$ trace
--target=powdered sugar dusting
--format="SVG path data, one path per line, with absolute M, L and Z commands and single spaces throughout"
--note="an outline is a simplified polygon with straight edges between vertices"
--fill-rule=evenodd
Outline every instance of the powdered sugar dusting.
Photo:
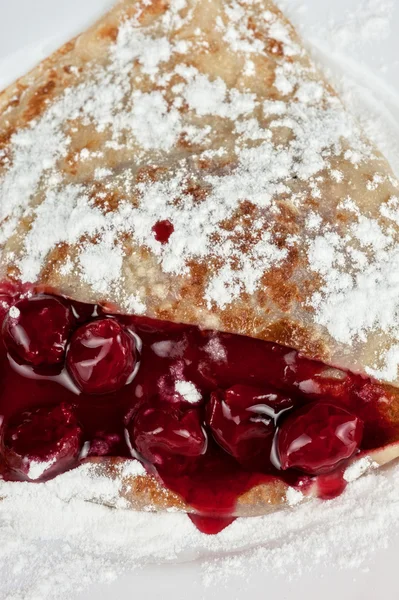
M 354 462 L 345 470 L 344 475 L 344 479 L 349 483 L 354 481 L 369 471 L 378 467 L 378 464 L 369 457 L 366 456 Z
M 221 585 L 228 580 L 232 584 L 261 571 L 265 575 L 296 579 L 302 574 L 322 566 L 331 569 L 359 569 L 378 551 L 388 547 L 393 529 L 399 525 L 398 492 L 399 471 L 397 467 L 389 474 L 381 472 L 366 476 L 352 483 L 341 497 L 329 502 L 311 501 L 296 505 L 301 498 L 299 491 L 290 494 L 292 508 L 263 517 L 238 520 L 217 536 L 206 536 L 197 531 L 185 515 L 136 513 L 129 510 L 115 510 L 85 501 L 94 497 L 112 506 L 120 490 L 117 481 L 98 477 L 90 466 L 83 466 L 45 484 L 12 484 L 0 482 L 0 495 L 4 498 L 0 503 L 0 567 L 2 598 L 23 598 L 27 600 L 61 600 L 72 597 L 80 591 L 89 593 L 91 585 L 111 582 L 121 575 L 150 563 L 175 562 L 198 560 L 204 584 L 210 586 Z M 37 510 L 37 506 L 45 506 L 46 510 Z
M 183 399 L 191 404 L 196 404 L 202 400 L 202 396 L 198 389 L 194 383 L 189 381 L 179 380 L 181 381 L 176 381 L 175 385 L 175 389 L 177 393 L 181 395 Z
M 210 339 L 204 348 L 205 350 L 215 362 L 227 362 L 227 352 L 219 337 L 216 335 Z
M 40 478 L 55 462 L 55 458 L 48 461 L 31 461 L 29 466 L 29 470 L 27 474 L 31 480 L 36 480 Z
M 289 506 L 296 506 L 296 505 L 301 503 L 304 499 L 303 495 L 300 491 L 290 487 L 287 491 L 286 494 L 286 499 Z
M 135 265 L 136 289 L 127 291 L 126 269 L 131 256 L 137 256 L 140 246 L 149 251 L 165 275 L 189 278 L 193 262 L 208 268 L 202 296 L 208 311 L 228 309 L 236 300 L 261 292 L 264 275 L 284 265 L 292 252 L 308 247 L 309 268 L 322 276 L 321 286 L 309 300 L 317 325 L 323 325 L 337 341 L 349 344 L 356 338 L 366 339 L 369 331 L 383 324 L 379 312 L 372 318 L 359 311 L 355 321 L 350 307 L 340 324 L 332 321 L 338 307 L 354 304 L 347 300 L 346 255 L 357 256 L 358 266 L 366 252 L 371 272 L 364 287 L 354 284 L 354 298 L 363 297 L 365 286 L 370 287 L 373 269 L 381 270 L 382 252 L 395 254 L 396 238 L 380 230 L 380 245 L 372 247 L 379 257 L 370 257 L 369 248 L 348 248 L 348 237 L 327 229 L 320 214 L 308 219 L 309 230 L 281 239 L 282 199 L 289 199 L 291 209 L 300 212 L 307 200 L 322 201 L 325 183 L 342 184 L 344 172 L 336 167 L 337 158 L 352 171 L 379 161 L 372 146 L 365 140 L 357 124 L 318 75 L 289 26 L 272 9 L 259 12 L 257 3 L 232 0 L 214 8 L 215 26 L 237 61 L 244 60 L 246 77 L 236 87 L 189 60 L 196 53 L 204 53 L 209 44 L 199 28 L 195 36 L 187 35 L 197 5 L 174 0 L 158 21 L 143 28 L 138 20 L 148 3 L 137 3 L 136 13 L 123 21 L 102 65 L 90 65 L 84 79 L 52 101 L 40 117 L 10 138 L 9 157 L 0 179 L 1 239 L 8 244 L 23 218 L 29 223 L 20 252 L 7 254 L 7 260 L 19 269 L 22 281 L 36 281 L 55 247 L 74 247 L 74 259 L 69 256 L 57 266 L 63 277 L 75 273 L 99 296 L 113 295 L 124 309 L 145 315 L 148 299 L 140 268 Z M 271 56 L 275 57 L 273 91 L 255 85 L 257 68 L 255 60 Z M 100 149 L 75 148 L 76 122 L 104 137 Z M 92 185 L 69 180 L 63 161 L 80 165 L 95 161 Z M 367 236 L 374 235 L 380 225 L 359 220 L 350 233 L 362 245 Z M 160 217 L 174 225 L 167 243 L 160 243 L 152 231 Z M 171 162 L 163 177 L 136 177 L 139 167 L 154 164 L 161 170 Z M 254 36 L 253 25 L 255 17 L 264 36 Z M 213 161 L 215 167 L 199 170 L 199 163 Z M 248 204 L 251 209 L 251 227 L 247 222 Z M 381 215 L 392 214 L 391 203 Z M 325 234 L 312 238 L 323 227 Z M 229 168 L 222 167 L 227 156 Z M 108 168 L 116 161 L 118 168 Z
M 389 35 L 391 26 L 391 19 L 394 3 L 392 0 L 362 0 L 354 10 L 347 10 L 342 19 L 334 21 L 330 26 L 331 37 L 334 44 L 341 47 L 345 47 L 363 42 L 370 42 L 383 39 Z
M 172 358 L 181 357 L 185 348 L 185 342 L 177 342 L 170 340 L 164 340 L 152 344 L 151 348 L 156 355 L 160 357 L 165 357 Z

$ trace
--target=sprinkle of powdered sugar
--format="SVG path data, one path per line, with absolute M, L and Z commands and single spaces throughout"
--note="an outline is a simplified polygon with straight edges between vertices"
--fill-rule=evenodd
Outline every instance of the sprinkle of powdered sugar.
M 345 470 L 343 478 L 349 483 L 354 481 L 358 479 L 367 472 L 378 467 L 378 464 L 371 459 L 371 458 L 366 456 L 354 462 Z
M 40 477 L 54 464 L 55 458 L 48 461 L 31 461 L 29 466 L 29 470 L 27 474 L 31 480 L 36 480 Z
M 364 0 L 357 5 L 354 10 L 347 10 L 340 19 L 331 22 L 328 30 L 332 43 L 337 47 L 344 48 L 351 45 L 378 40 L 384 39 L 389 36 L 391 25 L 391 20 L 394 4 L 393 0 Z
M 204 585 L 212 586 L 236 582 L 257 572 L 296 579 L 305 573 L 318 567 L 333 569 L 359 569 L 378 551 L 388 547 L 393 528 L 399 525 L 398 491 L 399 471 L 397 466 L 389 473 L 377 472 L 353 482 L 342 496 L 330 502 L 316 500 L 298 504 L 302 498 L 300 492 L 289 494 L 292 508 L 262 517 L 238 520 L 217 536 L 207 536 L 196 530 L 186 515 L 137 513 L 121 508 L 117 510 L 87 502 L 92 497 L 113 506 L 119 493 L 118 481 L 97 477 L 90 466 L 83 466 L 45 484 L 36 485 L 24 483 L 16 484 L 0 482 L 0 519 L 0 570 L 2 599 L 21 598 L 25 600 L 66 600 L 81 591 L 87 594 L 91 585 L 109 583 L 125 573 L 149 564 L 191 561 L 196 559 L 200 562 Z M 132 461 L 132 475 L 141 475 L 136 470 Z M 37 510 L 37 506 L 45 506 L 46 510 Z
M 164 340 L 166 341 L 155 342 L 157 343 L 152 344 L 151 348 L 156 355 L 160 357 L 166 357 L 173 356 L 173 351 L 175 344 L 173 341 L 169 340 Z
M 9 313 L 10 317 L 17 319 L 20 315 L 20 311 L 16 306 L 12 306 L 9 310 Z
M 182 396 L 185 400 L 191 404 L 196 404 L 202 400 L 202 396 L 198 389 L 194 383 L 189 381 L 180 380 L 175 382 L 175 388 L 176 392 Z
M 218 362 L 227 362 L 227 352 L 225 347 L 222 343 L 219 336 L 215 335 L 215 336 L 211 338 L 205 346 L 204 349 L 209 355 L 213 361 Z
M 286 494 L 286 499 L 289 506 L 295 506 L 300 503 L 304 500 L 304 496 L 300 491 L 290 487 L 287 491 Z

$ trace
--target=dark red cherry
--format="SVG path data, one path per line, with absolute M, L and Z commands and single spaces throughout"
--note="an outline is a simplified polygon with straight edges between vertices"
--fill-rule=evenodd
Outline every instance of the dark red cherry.
M 194 409 L 183 411 L 175 406 L 163 405 L 153 406 L 149 403 L 145 403 L 136 411 L 127 429 L 131 445 L 144 459 L 159 468 L 164 469 L 173 474 L 186 470 L 192 464 L 193 460 L 199 457 L 206 452 L 207 444 L 206 434 L 201 424 L 198 411 Z
M 79 425 L 72 407 L 65 403 L 56 406 L 44 407 L 19 414 L 3 426 L 2 437 L 2 453 L 7 475 L 12 479 L 34 481 L 41 481 L 49 479 L 71 468 L 77 464 L 82 445 L 82 431 Z
M 311 475 L 328 473 L 338 466 L 341 462 L 351 457 L 356 451 L 361 443 L 363 432 L 363 422 L 355 415 L 342 408 L 328 402 L 318 402 L 309 404 L 291 414 L 281 426 L 277 437 L 278 452 L 282 469 L 295 468 Z
M 241 385 L 237 385 L 227 390 L 219 390 L 211 394 L 211 398 L 206 408 L 206 419 L 216 441 L 224 450 L 236 458 L 240 463 L 253 469 L 263 469 L 270 466 L 270 454 L 272 442 L 275 431 L 275 422 L 279 414 L 284 410 L 291 408 L 293 404 L 291 399 L 267 388 L 262 389 Z
M 134 338 L 115 318 L 104 318 L 87 323 L 74 332 L 67 353 L 67 369 L 81 390 L 88 394 L 102 394 L 114 392 L 126 384 L 133 375 L 136 364 L 136 350 Z
M 68 305 L 60 299 L 47 295 L 41 295 L 21 300 L 11 307 L 3 323 L 3 337 L 7 350 L 15 360 L 30 364 L 35 367 L 59 365 L 63 362 L 67 342 L 73 321 L 72 313 Z

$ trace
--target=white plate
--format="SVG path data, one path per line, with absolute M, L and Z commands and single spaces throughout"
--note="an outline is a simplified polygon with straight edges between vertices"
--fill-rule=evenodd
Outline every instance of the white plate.
M 205 589 L 201 582 L 200 568 L 197 563 L 165 566 L 151 566 L 122 578 L 108 586 L 93 587 L 78 596 L 82 600 L 102 600 L 139 598 L 185 600 L 198 600 L 203 598 L 238 599 L 244 598 L 282 600 L 294 598 L 298 600 L 375 600 L 381 596 L 386 600 L 397 600 L 397 557 L 399 553 L 399 530 L 395 530 L 386 551 L 377 551 L 361 571 L 314 570 L 308 575 L 289 581 L 284 577 L 260 571 L 248 573 L 248 577 L 238 577 L 219 588 Z M 386 9 L 391 0 L 307 0 L 304 6 L 301 0 L 280 0 L 308 43 L 315 48 L 320 59 L 333 68 L 333 75 L 340 72 L 342 59 L 360 88 L 372 86 L 372 91 L 367 90 L 368 101 L 374 111 L 384 110 L 384 121 L 392 130 L 391 149 L 394 158 L 399 128 L 399 36 L 399 2 L 392 0 L 396 5 L 391 13 Z M 112 0 L 0 0 L 0 88 L 5 86 L 86 26 L 112 4 Z M 356 105 L 357 99 L 349 94 L 348 98 Z

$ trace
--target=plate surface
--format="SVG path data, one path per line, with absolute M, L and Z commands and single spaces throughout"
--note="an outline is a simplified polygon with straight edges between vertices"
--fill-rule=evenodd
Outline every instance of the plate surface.
M 196 563 L 165 566 L 150 566 L 122 578 L 108 586 L 92 587 L 76 598 L 87 600 L 125 600 L 135 598 L 186 600 L 199 600 L 203 598 L 218 598 L 222 600 L 269 598 L 279 600 L 320 600 L 375 600 L 380 597 L 386 600 L 397 600 L 397 557 L 399 553 L 399 530 L 393 531 L 387 550 L 376 552 L 361 571 L 314 570 L 311 574 L 289 581 L 272 573 L 250 572 L 246 578 L 238 577 L 217 589 L 204 588 L 201 582 L 200 566 Z M 399 129 L 399 38 L 399 2 L 386 0 L 305 0 L 280 0 L 282 4 L 302 33 L 308 45 L 314 48 L 321 61 L 331 67 L 333 74 L 338 74 L 343 67 L 360 86 L 367 88 L 369 98 L 384 109 L 385 120 L 391 124 L 394 138 L 392 142 L 394 152 Z M 0 0 L 0 89 L 8 84 L 89 24 L 106 9 L 113 4 L 113 0 Z

